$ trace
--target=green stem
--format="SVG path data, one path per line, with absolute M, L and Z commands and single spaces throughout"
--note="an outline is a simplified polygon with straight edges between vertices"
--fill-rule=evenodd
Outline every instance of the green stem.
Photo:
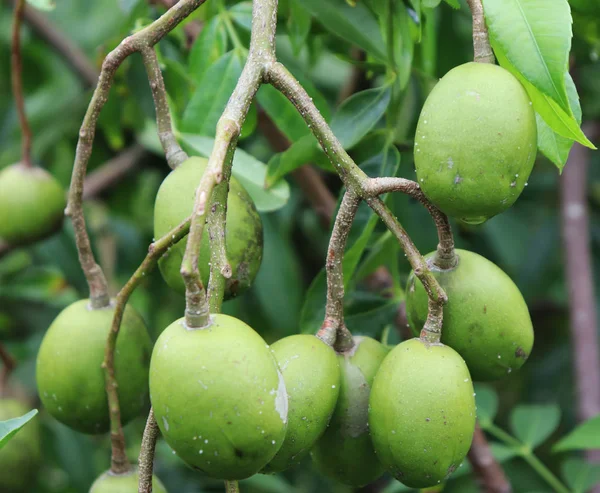
M 226 493 L 239 493 L 240 491 L 239 485 L 238 481 L 231 481 L 225 480 L 225 485 Z

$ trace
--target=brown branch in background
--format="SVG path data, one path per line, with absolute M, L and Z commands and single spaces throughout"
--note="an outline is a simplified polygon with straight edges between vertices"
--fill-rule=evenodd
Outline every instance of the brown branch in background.
M 368 88 L 368 81 L 365 70 L 358 65 L 352 65 L 350 75 L 338 94 L 338 104 L 342 102 L 357 92 Z M 351 49 L 351 58 L 359 62 L 363 62 L 366 61 L 366 53 L 362 50 L 353 46 Z
M 480 63 L 495 63 L 495 58 L 490 43 L 488 31 L 485 23 L 484 8 L 483 10 L 482 0 L 466 0 L 472 13 L 473 23 L 473 34 L 474 56 L 474 61 Z
M 477 423 L 475 430 L 471 447 L 468 453 L 468 458 L 483 491 L 487 493 L 512 493 L 512 488 L 502 468 L 493 455 L 484 433 Z
M 153 466 L 156 442 L 159 434 L 159 429 L 153 411 L 151 407 L 147 420 L 143 436 L 138 460 L 139 482 L 138 493 L 152 493 L 152 486 Z
M 593 268 L 587 197 L 587 173 L 590 157 L 590 151 L 576 142 L 572 149 L 560 181 L 562 230 L 566 278 L 569 294 L 569 309 L 574 373 L 577 395 L 577 413 L 580 421 L 584 421 L 600 414 L 600 370 L 599 343 L 597 329 L 598 323 L 593 278 Z M 593 139 L 597 138 L 600 133 L 600 126 L 596 122 L 583 125 L 583 131 Z M 600 451 L 590 451 L 588 457 L 595 462 L 600 461 Z
M 20 32 L 25 6 L 25 0 L 17 0 L 14 7 L 11 49 L 11 76 L 12 90 L 21 130 L 21 161 L 24 166 L 32 167 L 31 153 L 32 139 L 31 129 L 27 119 L 23 92 L 22 71 L 22 59 L 20 37 Z
M 11 355 L 2 343 L 0 343 L 0 360 L 3 364 L 3 368 L 0 377 L 0 397 L 3 396 L 7 388 L 8 380 L 12 372 L 16 366 L 16 362 L 15 358 Z

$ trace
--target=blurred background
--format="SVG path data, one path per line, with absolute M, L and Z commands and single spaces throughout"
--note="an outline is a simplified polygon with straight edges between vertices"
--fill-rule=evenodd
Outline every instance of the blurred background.
M 576 425 L 578 414 L 566 255 L 561 229 L 561 177 L 555 165 L 540 154 L 524 194 L 510 210 L 477 227 L 453 223 L 457 246 L 479 253 L 499 265 L 517 283 L 530 309 L 536 336 L 534 349 L 526 366 L 501 381 L 478 389 L 480 409 L 497 406 L 496 425 L 510 430 L 514 407 L 535 404 L 558 410 L 560 417 L 537 453 L 553 472 L 569 484 L 564 454 L 551 453 L 552 444 Z M 122 38 L 156 19 L 170 2 L 125 0 L 59 1 L 49 13 L 30 10 L 22 32 L 24 79 L 27 112 L 33 128 L 35 160 L 68 188 L 78 132 L 102 59 Z M 264 226 L 264 258 L 258 277 L 249 293 L 224 304 L 223 311 L 245 320 L 270 343 L 292 333 L 317 331 L 322 319 L 325 289 L 323 269 L 330 227 L 341 185 L 318 156 L 310 157 L 318 166 L 298 168 L 269 190 L 262 189 L 266 167 L 243 181 L 259 205 Z M 107 105 L 102 112 L 88 171 L 85 210 L 93 246 L 115 294 L 144 258 L 153 234 L 153 204 L 158 187 L 170 170 L 157 148 L 152 99 L 141 57 L 131 56 L 118 71 Z M 352 149 L 353 158 L 371 175 L 385 174 L 413 178 L 412 140 L 421 105 L 437 80 L 451 68 L 472 59 L 471 18 L 464 2 L 458 11 L 443 2 L 434 10 L 423 10 L 419 19 L 413 3 L 397 1 L 406 28 L 397 41 L 402 62 L 400 102 L 380 119 L 371 132 Z M 214 125 L 241 70 L 249 40 L 250 2 L 210 1 L 159 44 L 160 59 L 177 129 L 189 135 L 214 137 Z M 2 253 L 0 260 L 0 340 L 18 363 L 10 379 L 11 391 L 38 408 L 35 383 L 35 357 L 44 332 L 62 308 L 89 294 L 77 257 L 71 225 L 66 220 L 62 230 L 44 242 Z M 326 23 L 315 20 L 312 0 L 281 0 L 278 55 L 307 88 L 329 121 L 341 102 L 354 93 L 383 87 L 386 74 Z M 347 297 L 347 324 L 352 331 L 396 343 L 408 336 L 402 314 L 403 288 L 410 269 L 395 240 L 361 207 L 350 242 L 373 228 Z M 30 493 L 85 493 L 95 478 L 109 467 L 110 449 L 107 437 L 82 436 L 52 419 L 40 409 L 42 461 Z M 573 75 L 578 87 L 588 136 L 598 145 L 596 121 L 600 116 L 600 13 L 597 2 L 574 1 Z M 278 118 L 293 112 L 291 105 L 273 96 L 268 87 L 262 89 L 243 130 L 240 148 L 260 163 L 267 163 L 308 132 L 302 124 L 280 125 Z M 10 86 L 11 1 L 0 1 L 0 169 L 20 159 L 20 132 Z M 589 241 L 593 256 L 586 275 L 592 276 L 597 294 L 600 266 L 600 154 L 578 151 L 566 167 L 576 169 L 585 188 L 570 190 L 581 195 L 589 209 Z M 184 298 L 169 290 L 156 269 L 135 292 L 130 301 L 144 317 L 153 338 L 184 312 Z M 301 466 L 277 476 L 257 476 L 241 483 L 244 492 L 350 492 L 317 474 L 307 458 Z M 172 493 L 223 491 L 222 483 L 209 480 L 190 470 L 159 439 L 155 471 Z M 435 249 L 436 230 L 424 208 L 404 195 L 394 194 L 389 203 L 423 254 Z M 499 458 L 516 492 L 552 491 L 523 460 L 505 451 Z M 129 457 L 136 460 L 145 420 L 143 416 L 126 427 Z M 480 491 L 467 465 L 443 491 Z M 401 491 L 405 488 L 388 478 L 362 491 Z M 76 48 L 58 48 L 47 36 L 56 31 Z M 392 127 L 395 147 L 382 156 L 382 138 Z M 197 95 L 217 84 L 210 106 Z M 191 137 L 185 142 L 190 152 L 202 152 L 202 146 Z M 580 491 L 585 491 L 595 481 L 590 478 Z M 572 238 L 585 246 L 586 236 Z M 203 35 L 208 25 L 217 33 Z

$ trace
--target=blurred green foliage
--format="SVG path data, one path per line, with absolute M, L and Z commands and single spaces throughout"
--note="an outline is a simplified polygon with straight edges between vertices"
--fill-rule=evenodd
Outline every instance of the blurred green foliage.
M 351 6 L 339 0 L 281 0 L 277 54 L 307 90 L 358 163 L 370 175 L 392 175 L 414 178 L 411 141 L 421 105 L 438 78 L 451 68 L 472 58 L 470 17 L 463 1 L 461 10 L 452 9 L 458 2 L 394 1 L 393 60 L 394 72 L 382 66 L 389 54 L 374 13 L 384 5 L 374 0 Z M 487 424 L 513 430 L 517 439 L 539 448 L 539 456 L 575 491 L 583 491 L 599 477 L 571 452 L 551 453 L 551 445 L 575 426 L 574 396 L 563 257 L 559 225 L 558 171 L 540 154 L 527 188 L 513 208 L 478 228 L 453 223 L 458 247 L 473 250 L 496 263 L 512 277 L 528 301 L 536 333 L 535 349 L 525 367 L 494 386 L 478 390 L 479 414 Z M 336 195 L 342 187 L 293 108 L 269 86 L 261 88 L 242 132 L 235 170 L 262 209 L 265 245 L 263 265 L 252 289 L 242 297 L 226 303 L 223 310 L 246 321 L 270 342 L 292 333 L 316 331 L 322 320 L 325 291 L 323 268 L 329 232 L 321 226 L 318 216 L 287 172 L 310 160 L 325 169 L 327 183 Z M 152 216 L 155 193 L 169 169 L 157 150 L 152 100 L 141 58 L 132 55 L 118 71 L 108 104 L 103 110 L 88 172 L 138 141 L 148 149 L 139 170 L 84 205 L 94 248 L 115 293 L 141 262 L 152 239 Z M 203 23 L 202 32 L 189 50 L 183 27 L 172 32 L 159 44 L 159 54 L 176 126 L 189 152 L 208 153 L 217 120 L 241 71 L 248 47 L 251 3 L 210 0 L 187 21 Z M 61 309 L 88 292 L 77 258 L 71 226 L 67 222 L 60 233 L 47 240 L 13 252 L 0 260 L 0 338 L 19 362 L 11 381 L 16 392 L 28 396 L 37 407 L 34 376 L 35 356 L 45 329 Z M 34 130 L 34 158 L 68 187 L 78 132 L 91 92 L 50 46 L 26 26 L 23 31 L 23 63 L 27 111 Z M 393 326 L 409 267 L 396 242 L 366 207 L 360 207 L 344 266 L 347 276 L 347 324 L 355 333 L 386 338 L 391 345 L 402 338 Z M 44 16 L 80 47 L 98 69 L 104 56 L 126 36 L 157 18 L 163 10 L 143 0 L 62 0 Z M 44 460 L 33 491 L 41 493 L 87 492 L 94 479 L 109 466 L 109 439 L 80 435 L 53 420 L 41 410 Z M 578 0 L 574 6 L 574 77 L 580 91 L 584 120 L 600 117 L 600 15 L 594 1 Z M 0 169 L 19 160 L 19 128 L 10 89 L 10 9 L 0 2 Z M 153 338 L 183 313 L 184 299 L 169 290 L 156 270 L 146 279 L 130 300 L 145 318 Z M 242 483 L 243 492 L 348 492 L 315 473 L 308 458 L 303 465 L 278 476 L 256 476 Z M 156 471 L 171 493 L 222 491 L 222 484 L 202 477 L 184 466 L 164 442 L 158 441 Z M 406 195 L 394 194 L 388 202 L 423 254 L 436 248 L 436 231 L 425 209 Z M 517 493 L 550 490 L 511 448 L 496 442 L 494 452 L 503 463 Z M 595 268 L 600 266 L 600 166 L 590 167 L 589 190 Z M 262 110 L 294 144 L 287 153 L 275 154 L 257 121 Z M 382 265 L 392 273 L 393 285 L 383 292 L 370 292 L 362 281 Z M 443 491 L 464 493 L 478 490 L 466 463 Z M 130 458 L 136 460 L 144 424 L 143 417 L 126 427 Z M 340 105 L 339 98 L 356 69 L 362 69 L 355 95 Z M 383 492 L 403 491 L 401 484 L 392 481 Z M 351 46 L 368 51 L 362 59 Z M 531 429 L 535 422 L 544 422 L 546 427 Z

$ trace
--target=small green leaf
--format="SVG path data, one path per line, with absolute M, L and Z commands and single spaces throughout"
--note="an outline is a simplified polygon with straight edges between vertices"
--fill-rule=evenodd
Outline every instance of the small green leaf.
M 591 490 L 592 487 L 600 483 L 600 465 L 587 462 L 580 458 L 571 458 L 562 463 L 561 469 L 563 477 L 573 493 L 585 493 Z
M 510 419 L 511 427 L 515 435 L 519 440 L 533 449 L 543 442 L 555 431 L 559 424 L 560 420 L 560 409 L 556 404 L 550 405 L 524 405 L 516 407 L 511 414 Z
M 200 83 L 207 69 L 226 53 L 227 43 L 227 33 L 223 22 L 221 16 L 215 16 L 203 28 L 199 36 L 195 41 L 190 52 L 188 64 L 190 77 L 197 83 Z
M 448 5 L 457 10 L 459 10 L 461 7 L 459 0 L 445 0 Z
M 316 333 L 319 329 L 324 319 L 325 312 L 326 290 L 326 275 L 324 267 L 312 281 L 306 293 L 300 316 L 300 333 Z
M 251 29 L 252 19 L 252 2 L 244 1 L 233 5 L 229 10 L 233 20 L 237 25 L 248 31 L 252 30 Z
M 477 383 L 474 386 L 476 397 L 477 413 L 477 417 L 482 428 L 484 429 L 493 423 L 497 413 L 498 407 L 498 397 L 496 392 L 491 386 Z
M 209 136 L 215 136 L 216 125 L 237 83 L 242 71 L 243 60 L 238 52 L 234 50 L 227 53 L 206 69 L 201 80 L 185 110 L 181 124 L 181 128 L 184 132 Z
M 572 32 L 570 7 L 567 0 L 483 0 L 486 22 L 491 35 L 510 63 L 529 82 L 542 93 L 555 102 L 567 115 L 571 115 L 564 79 L 564 74 L 568 67 L 568 58 L 571 45 Z
M 300 0 L 290 0 L 289 4 L 290 14 L 287 22 L 287 26 L 291 44 L 293 49 L 294 55 L 298 56 L 303 48 L 305 47 L 311 27 L 312 20 L 310 14 L 302 4 Z
M 438 6 L 441 2 L 441 0 L 422 0 L 422 7 L 432 9 L 438 7 Z
M 369 9 L 363 3 L 358 3 L 353 7 L 342 0 L 300 0 L 304 7 L 314 15 L 318 22 L 322 24 L 324 28 L 352 44 L 361 48 L 370 55 L 381 62 L 386 63 L 387 59 L 385 47 L 377 21 Z
M 0 449 L 2 449 L 14 435 L 36 415 L 38 414 L 38 409 L 34 409 L 26 414 L 20 417 L 15 418 L 0 422 Z
M 578 426 L 554 445 L 553 450 L 555 452 L 561 452 L 571 450 L 583 450 L 600 449 L 600 415 L 599 415 L 586 421 Z
M 340 141 L 344 149 L 350 149 L 355 145 L 377 124 L 384 114 L 390 102 L 391 91 L 387 88 L 377 88 L 362 91 L 353 95 L 344 101 L 334 115 L 331 124 L 331 129 Z
M 55 0 L 26 0 L 29 5 L 43 11 L 51 11 L 55 9 L 56 5 L 56 4 Z
M 267 170 L 267 166 L 248 153 L 238 148 L 235 153 L 233 163 L 232 173 L 240 182 L 251 196 L 256 206 L 259 211 L 271 211 L 276 210 L 284 206 L 288 201 L 290 194 L 290 189 L 288 183 L 281 179 L 277 184 L 268 190 L 264 188 L 265 177 Z M 204 136 L 184 133 L 179 135 L 183 143 L 197 154 L 207 157 L 211 154 L 214 143 L 214 139 Z

